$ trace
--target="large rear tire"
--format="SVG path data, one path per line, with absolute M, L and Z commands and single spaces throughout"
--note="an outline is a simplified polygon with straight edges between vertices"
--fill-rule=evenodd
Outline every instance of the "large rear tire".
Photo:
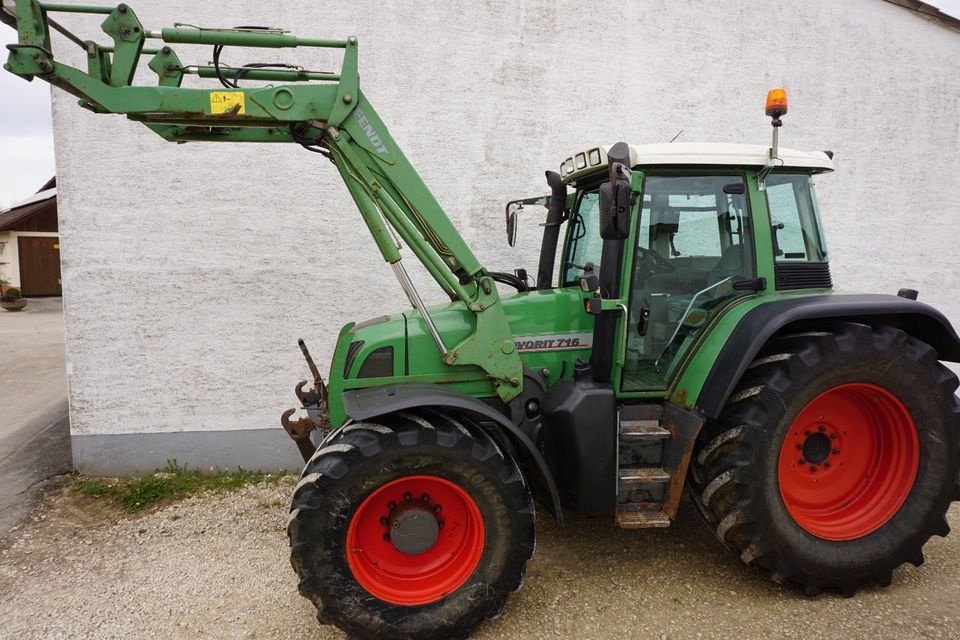
M 739 554 L 744 562 L 769 570 L 775 580 L 796 582 L 811 594 L 833 587 L 850 596 L 865 583 L 890 584 L 893 570 L 904 562 L 923 563 L 922 547 L 932 535 L 945 536 L 950 530 L 944 516 L 952 500 L 959 498 L 958 471 L 960 456 L 960 405 L 954 395 L 958 378 L 939 362 L 934 348 L 890 326 L 834 322 L 774 338 L 753 361 L 718 420 L 709 423 L 698 440 L 691 469 L 691 490 L 699 511 L 721 542 Z
M 468 420 L 437 411 L 423 410 L 391 414 L 370 422 L 350 424 L 322 446 L 309 461 L 295 490 L 288 528 L 292 564 L 300 578 L 299 591 L 316 605 L 320 622 L 334 625 L 360 638 L 461 638 L 484 620 L 500 613 L 509 594 L 518 589 L 534 546 L 534 505 L 519 468 L 482 430 Z

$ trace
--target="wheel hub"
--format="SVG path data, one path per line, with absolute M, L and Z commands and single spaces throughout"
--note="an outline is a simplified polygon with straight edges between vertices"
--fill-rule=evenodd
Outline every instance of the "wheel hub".
M 804 459 L 809 463 L 815 465 L 819 464 L 826 460 L 830 454 L 831 450 L 831 440 L 824 432 L 816 432 L 807 436 L 802 446 L 802 451 Z
M 391 542 L 398 551 L 410 555 L 416 555 L 426 552 L 434 546 L 439 535 L 442 522 L 434 515 L 435 511 L 429 504 L 429 498 L 425 493 L 423 502 L 406 501 L 395 508 L 387 517 L 388 535 Z

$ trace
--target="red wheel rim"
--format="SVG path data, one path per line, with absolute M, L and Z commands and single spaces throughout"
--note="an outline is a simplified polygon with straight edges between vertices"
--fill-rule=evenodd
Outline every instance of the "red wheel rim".
M 472 574 L 479 563 L 484 547 L 484 524 L 479 508 L 466 491 L 448 480 L 434 476 L 419 475 L 400 478 L 375 489 L 361 504 L 350 520 L 347 531 L 347 562 L 356 580 L 370 594 L 389 603 L 400 605 L 421 605 L 436 601 L 458 589 Z M 425 550 L 412 553 L 401 551 L 391 536 L 391 530 L 395 535 L 403 521 L 403 515 L 412 513 L 422 520 L 432 516 L 436 523 L 436 537 Z
M 834 387 L 816 397 L 797 416 L 786 435 L 779 454 L 778 473 L 780 493 L 787 510 L 796 523 L 806 531 L 820 538 L 837 541 L 857 539 L 879 529 L 897 513 L 913 487 L 919 464 L 919 441 L 914 421 L 906 407 L 894 394 L 879 386 L 863 383 L 852 383 Z

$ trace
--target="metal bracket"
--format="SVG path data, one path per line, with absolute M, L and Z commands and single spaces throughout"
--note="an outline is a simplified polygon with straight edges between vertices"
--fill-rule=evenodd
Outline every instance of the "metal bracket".
M 310 438 L 311 432 L 315 430 L 323 430 L 323 426 L 308 417 L 300 417 L 293 423 L 289 419 L 294 413 L 296 409 L 289 409 L 281 415 L 281 424 L 288 434 L 294 441 L 298 448 L 305 463 L 309 461 L 316 449 Z

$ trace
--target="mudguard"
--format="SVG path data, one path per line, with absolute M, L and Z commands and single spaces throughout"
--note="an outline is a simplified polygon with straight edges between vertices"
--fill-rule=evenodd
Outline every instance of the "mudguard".
M 343 403 L 346 414 L 354 420 L 364 420 L 401 410 L 423 407 L 451 408 L 476 414 L 496 424 L 506 437 L 518 456 L 517 464 L 536 470 L 539 480 L 546 489 L 553 507 L 552 511 L 559 525 L 564 525 L 559 495 L 555 481 L 541 453 L 527 435 L 502 414 L 489 405 L 474 397 L 440 385 L 419 383 L 386 385 L 343 392 Z
M 935 348 L 941 360 L 960 362 L 960 338 L 944 315 L 931 306 L 903 297 L 879 294 L 830 294 L 798 297 L 764 303 L 746 313 L 726 341 L 706 378 L 696 404 L 700 412 L 711 418 L 717 417 L 747 368 L 763 346 L 774 334 L 793 323 L 809 320 L 835 319 L 867 323 L 881 323 L 896 327 Z

